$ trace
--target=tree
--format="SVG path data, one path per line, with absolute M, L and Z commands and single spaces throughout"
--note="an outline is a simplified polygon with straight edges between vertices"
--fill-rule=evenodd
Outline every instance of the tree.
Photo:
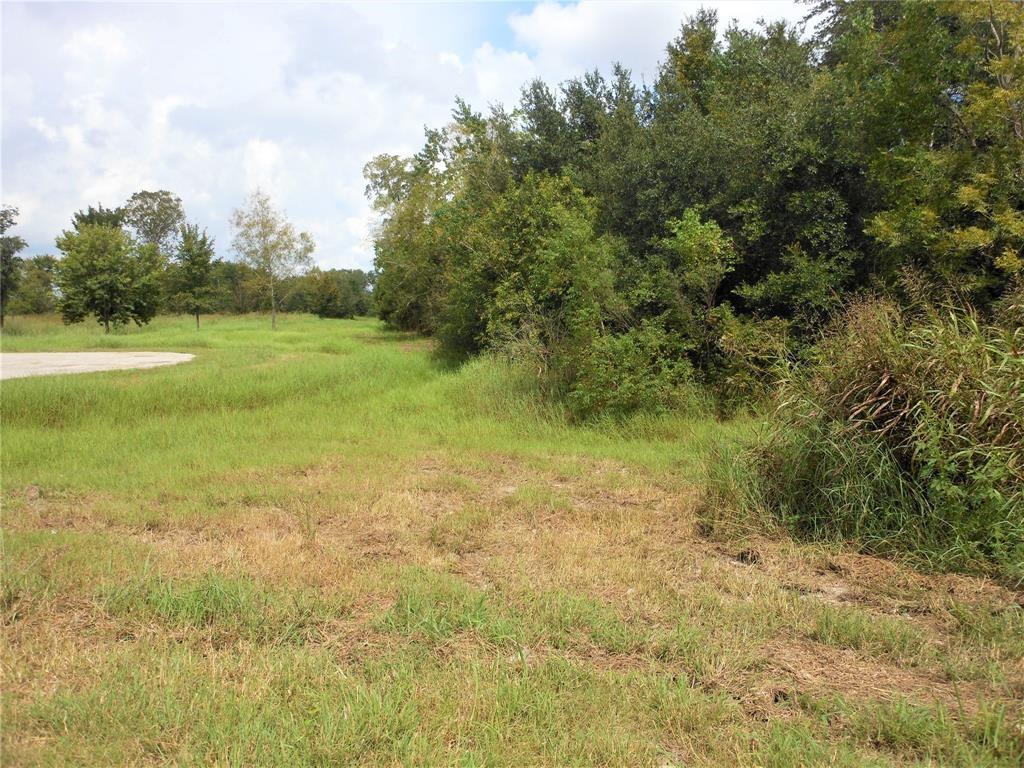
M 86 225 L 95 225 L 119 228 L 125 224 L 125 212 L 123 208 L 106 208 L 100 203 L 95 209 L 91 205 L 85 210 L 76 212 L 73 217 L 73 226 L 77 230 Z
M 159 281 L 162 259 L 155 246 L 139 244 L 122 229 L 93 224 L 82 224 L 75 232 L 65 232 L 57 241 L 57 247 L 64 254 L 57 271 L 57 284 L 61 293 L 58 306 L 66 323 L 80 322 L 90 315 L 94 315 L 108 333 L 112 325 L 116 327 L 132 321 L 139 325 L 145 324 L 156 314 L 160 292 Z
M 523 172 L 533 171 L 559 174 L 571 153 L 571 136 L 566 118 L 559 106 L 555 96 L 541 80 L 537 79 L 523 88 L 520 105 L 524 130 L 520 151 L 524 165 Z
M 211 267 L 212 305 L 213 311 L 227 313 L 244 313 L 253 311 L 259 307 L 258 287 L 256 283 L 255 272 L 248 265 L 228 260 L 216 260 Z
M 0 329 L 3 325 L 9 296 L 17 286 L 20 275 L 21 260 L 16 254 L 28 246 L 21 236 L 7 235 L 8 230 L 15 225 L 18 214 L 18 209 L 10 206 L 0 207 Z
M 322 318 L 351 318 L 369 313 L 371 304 L 370 290 L 371 275 L 357 269 L 342 269 L 322 270 L 315 268 L 307 275 L 309 302 L 308 310 Z
M 10 299 L 10 311 L 15 314 L 41 314 L 54 312 L 56 305 L 56 296 L 54 292 L 54 277 L 58 261 L 53 255 L 40 255 L 26 259 L 22 261 L 17 287 L 13 289 Z
M 375 235 L 374 303 L 382 319 L 392 326 L 438 336 L 441 350 L 461 356 L 487 349 L 522 349 L 527 338 L 556 369 L 561 351 L 568 390 L 578 395 L 574 410 L 590 412 L 651 399 L 643 377 L 693 370 L 705 383 L 733 385 L 751 370 L 768 382 L 773 362 L 811 342 L 843 303 L 864 290 L 891 292 L 910 302 L 926 292 L 962 295 L 983 315 L 1003 304 L 1024 280 L 1024 6 L 1017 0 L 876 3 L 869 0 L 818 0 L 812 16 L 820 20 L 814 40 L 785 22 L 763 22 L 753 31 L 732 24 L 722 34 L 713 10 L 688 18 L 666 50 L 656 81 L 645 87 L 617 64 L 607 80 L 594 72 L 552 91 L 539 80 L 528 84 L 516 109 L 479 114 L 459 99 L 447 127 L 427 130 L 424 148 L 410 158 L 382 155 L 366 166 L 367 194 L 382 219 Z M 340 290 L 323 281 L 324 306 L 338 305 Z M 908 269 L 922 280 L 907 282 Z
M 301 268 L 312 264 L 311 255 L 316 246 L 310 234 L 304 232 L 298 233 L 282 212 L 276 211 L 268 194 L 257 189 L 250 197 L 243 208 L 236 209 L 232 216 L 232 225 L 235 231 L 233 249 L 243 262 L 252 267 L 268 290 L 271 307 L 272 328 L 276 328 L 276 318 L 278 306 L 276 287 L 280 281 L 295 274 Z
M 125 223 L 134 230 L 136 236 L 141 242 L 155 245 L 162 253 L 167 254 L 173 250 L 173 241 L 185 224 L 185 216 L 181 199 L 169 191 L 163 190 L 153 192 L 144 190 L 133 194 L 123 206 Z
M 180 228 L 180 240 L 171 276 L 172 301 L 195 318 L 197 331 L 200 326 L 200 313 L 212 311 L 213 297 L 211 281 L 213 268 L 214 250 L 214 240 L 195 224 L 183 224 Z
M 877 243 L 890 278 L 909 264 L 985 307 L 1024 273 L 1024 4 L 1005 0 L 982 3 L 960 2 L 936 3 L 868 4 L 829 3 L 825 42 L 836 52 L 835 78 L 830 82 L 831 112 L 843 116 L 843 148 L 862 156 L 877 202 L 865 218 L 865 230 Z

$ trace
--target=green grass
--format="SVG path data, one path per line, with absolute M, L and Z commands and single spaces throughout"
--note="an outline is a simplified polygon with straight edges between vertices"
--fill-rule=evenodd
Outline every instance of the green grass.
M 170 491 L 207 486 L 210 479 L 233 469 L 301 467 L 325 455 L 341 454 L 376 466 L 433 449 L 538 456 L 581 453 L 694 474 L 703 448 L 716 438 L 722 427 L 700 419 L 673 418 L 670 436 L 652 440 L 643 435 L 627 438 L 600 428 L 568 428 L 564 414 L 541 403 L 527 383 L 516 389 L 513 373 L 488 361 L 478 361 L 453 371 L 436 364 L 423 346 L 404 334 L 381 332 L 377 320 L 339 322 L 292 315 L 283 319 L 276 334 L 259 318 L 208 318 L 198 334 L 186 319 L 159 318 L 153 325 L 103 336 L 101 329 L 12 317 L 2 344 L 5 351 L 120 349 L 174 350 L 198 355 L 192 363 L 154 371 L 84 374 L 4 382 L 4 439 L 16 449 L 4 453 L 3 473 L 8 487 L 34 483 L 53 491 Z
M 718 441 L 750 434 L 752 423 L 666 415 L 617 425 L 577 425 L 537 392 L 529 376 L 493 358 L 450 369 L 436 361 L 423 340 L 383 330 L 375 320 L 335 321 L 284 315 L 274 333 L 267 317 L 209 317 L 197 334 L 188 318 L 158 318 L 151 326 L 104 335 L 94 326 L 63 327 L 52 318 L 9 318 L 3 351 L 115 348 L 195 352 L 195 361 L 174 367 L 5 381 L 2 386 L 4 765 L 220 764 L 235 765 L 890 765 L 897 764 L 1018 765 L 1021 757 L 1019 607 L 991 585 L 951 601 L 944 585 L 919 585 L 919 607 L 943 618 L 939 625 L 880 613 L 875 605 L 835 607 L 789 588 L 800 573 L 812 579 L 822 552 L 786 541 L 710 542 L 695 534 L 701 480 Z M 829 670 L 789 669 L 784 661 L 809 645 L 874 682 L 848 690 L 830 681 Z M 919 577 L 896 566 L 893 581 L 872 583 L 882 593 Z M 733 550 L 753 545 L 763 554 L 756 564 L 740 564 Z

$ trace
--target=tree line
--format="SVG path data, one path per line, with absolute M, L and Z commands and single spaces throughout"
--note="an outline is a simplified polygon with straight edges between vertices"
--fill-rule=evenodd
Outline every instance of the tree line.
M 233 240 L 230 246 L 237 260 L 217 259 L 214 240 L 203 227 L 187 221 L 180 198 L 167 190 L 135 192 L 121 207 L 107 208 L 101 204 L 75 213 L 70 226 L 55 242 L 61 258 L 46 254 L 25 259 L 17 255 L 28 246 L 22 237 L 8 233 L 17 222 L 18 209 L 5 205 L 0 212 L 0 254 L 3 268 L 0 325 L 7 311 L 20 314 L 58 312 L 68 324 L 94 317 L 106 330 L 129 323 L 145 324 L 160 311 L 190 314 L 199 328 L 201 314 L 270 311 L 272 326 L 276 326 L 277 311 L 310 312 L 322 317 L 351 317 L 372 313 L 372 274 L 359 270 L 313 268 L 311 258 L 315 245 L 310 235 L 296 230 L 264 192 L 257 190 L 232 215 Z
M 553 87 L 538 80 L 526 85 L 515 108 L 493 106 L 484 114 L 458 99 L 449 125 L 427 130 L 423 148 L 412 157 L 379 155 L 366 166 L 367 192 L 382 219 L 375 243 L 378 311 L 389 324 L 436 336 L 443 351 L 458 359 L 492 348 L 534 361 L 548 386 L 582 416 L 671 407 L 686 381 L 708 385 L 722 404 L 748 401 L 772 386 L 767 372 L 781 360 L 794 360 L 852 297 L 873 291 L 908 306 L 924 293 L 949 296 L 986 314 L 1021 284 L 1024 262 L 1024 9 L 1020 2 L 875 2 L 826 0 L 815 6 L 813 35 L 783 23 L 766 23 L 754 32 L 732 26 L 720 35 L 715 11 L 703 10 L 685 21 L 667 48 L 654 83 L 639 83 L 619 64 L 606 77 L 596 70 Z

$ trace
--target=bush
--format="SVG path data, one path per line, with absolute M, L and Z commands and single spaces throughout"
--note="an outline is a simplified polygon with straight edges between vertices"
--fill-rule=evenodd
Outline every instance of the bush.
M 812 358 L 782 384 L 778 409 L 759 445 L 749 455 L 757 488 L 753 496 L 800 533 L 818 537 L 852 537 L 873 551 L 916 551 L 939 565 L 994 572 L 1014 580 L 1024 580 L 1024 328 L 982 323 L 971 311 L 931 309 L 914 317 L 883 300 L 855 302 L 817 346 Z
M 617 418 L 640 412 L 656 413 L 676 405 L 680 398 L 681 388 L 692 381 L 691 366 L 684 360 L 677 360 L 668 352 L 669 340 L 663 329 L 652 323 L 646 323 L 625 333 L 615 335 L 607 334 L 597 337 L 590 346 L 578 352 L 568 393 L 568 405 L 575 416 L 585 418 L 601 414 Z
M 790 336 L 790 322 L 779 318 L 755 319 L 736 315 L 728 304 L 722 304 L 710 313 L 710 327 L 716 337 L 716 354 L 708 372 L 708 379 L 716 396 L 718 409 L 722 415 L 735 415 L 739 413 L 756 411 L 769 401 L 777 388 L 780 375 L 784 375 L 786 363 L 796 347 Z

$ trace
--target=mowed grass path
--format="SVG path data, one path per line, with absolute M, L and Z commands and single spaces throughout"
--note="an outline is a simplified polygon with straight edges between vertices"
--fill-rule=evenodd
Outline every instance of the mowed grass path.
M 488 358 L 452 370 L 435 362 L 425 341 L 385 331 L 373 320 L 337 321 L 291 316 L 271 333 L 267 317 L 211 318 L 197 334 L 186 317 L 106 336 L 89 325 L 66 329 L 49 318 L 11 318 L 5 352 L 119 348 L 195 352 L 194 362 L 167 368 L 16 380 L 2 384 L 4 765 L 224 764 L 229 765 L 1019 765 L 1024 755 L 1024 615 L 1020 596 L 981 579 L 921 574 L 890 562 L 752 533 L 743 539 L 713 537 L 700 519 L 703 468 L 717 442 L 747 433 L 753 425 L 678 416 L 611 425 L 575 426 L 533 392 L 527 378 Z

